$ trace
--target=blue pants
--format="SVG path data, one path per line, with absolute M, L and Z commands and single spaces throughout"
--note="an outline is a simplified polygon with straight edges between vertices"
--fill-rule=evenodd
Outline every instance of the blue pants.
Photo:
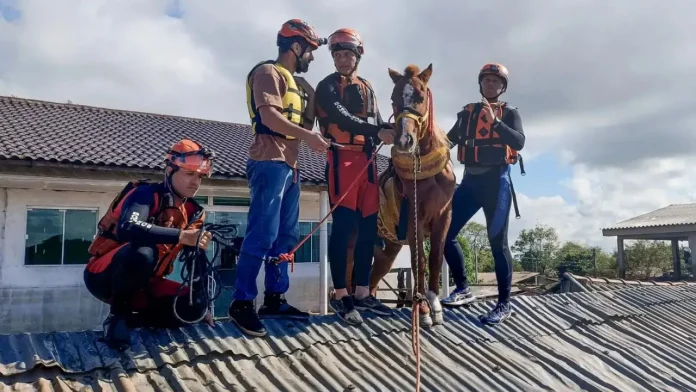
M 249 159 L 247 163 L 247 174 L 250 191 L 250 204 L 246 234 L 242 245 L 237 267 L 236 289 L 234 295 L 235 300 L 254 300 L 259 292 L 255 283 L 261 267 L 265 262 L 265 289 L 267 293 L 284 294 L 289 288 L 288 261 L 278 265 L 266 262 L 266 258 L 275 257 L 292 250 L 299 240 L 299 203 L 300 197 L 299 170 L 296 177 L 292 168 L 282 161 L 257 161 Z
M 451 270 L 458 288 L 464 288 L 468 285 L 463 252 L 456 238 L 460 231 L 479 210 L 483 208 L 487 224 L 488 237 L 493 255 L 499 294 L 499 302 L 507 302 L 510 296 L 513 268 L 513 260 L 508 244 L 507 232 L 512 199 L 510 171 L 510 165 L 499 167 L 494 167 L 485 173 L 474 175 L 467 173 L 456 190 L 453 199 L 452 219 L 445 243 L 444 256 Z

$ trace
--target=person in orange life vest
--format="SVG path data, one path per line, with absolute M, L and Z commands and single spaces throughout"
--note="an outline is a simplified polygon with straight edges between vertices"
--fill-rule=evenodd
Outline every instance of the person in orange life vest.
M 329 243 L 328 255 L 336 294 L 330 305 L 336 314 L 349 324 L 358 325 L 363 321 L 357 310 L 368 310 L 380 315 L 390 315 L 391 310 L 374 297 L 369 295 L 369 282 L 374 246 L 377 236 L 377 215 L 379 208 L 379 193 L 376 164 L 372 163 L 365 173 L 360 174 L 375 152 L 375 146 L 380 140 L 391 145 L 395 136 L 394 130 L 384 123 L 378 110 L 376 97 L 370 83 L 357 75 L 357 68 L 364 52 L 363 43 L 359 34 L 352 29 L 342 28 L 334 32 L 329 38 L 329 48 L 337 70 L 318 83 L 316 94 L 316 104 L 318 121 L 323 134 L 335 143 L 327 152 L 327 173 L 331 206 L 347 191 L 346 196 L 332 214 L 333 225 Z M 358 233 L 354 256 L 354 274 L 356 289 L 354 296 L 349 296 L 347 290 L 346 273 L 348 243 L 351 233 L 357 225 Z M 348 189 L 358 176 L 363 176 L 352 189 Z
M 463 254 L 456 237 L 465 224 L 482 208 L 486 217 L 489 240 L 495 263 L 495 269 L 498 285 L 498 303 L 491 311 L 481 317 L 482 322 L 488 324 L 500 324 L 512 314 L 509 303 L 513 265 L 507 237 L 509 216 L 513 191 L 510 173 L 510 166 L 517 163 L 519 151 L 524 147 L 525 137 L 519 112 L 516 108 L 498 99 L 508 87 L 508 70 L 502 64 L 485 64 L 479 72 L 478 79 L 482 102 L 467 105 L 458 115 L 457 121 L 448 135 L 451 142 L 458 146 L 458 160 L 465 165 L 465 175 L 454 194 L 452 219 L 446 240 L 444 256 L 453 274 L 457 287 L 449 297 L 442 300 L 443 305 L 458 306 L 471 302 L 474 298 L 468 285 Z
M 174 301 L 181 284 L 164 278 L 173 271 L 173 264 L 183 247 L 195 247 L 205 218 L 205 210 L 192 199 L 199 189 L 202 179 L 211 175 L 214 153 L 193 140 L 183 139 L 171 146 L 165 158 L 164 181 L 155 184 L 147 181 L 130 183 L 114 200 L 108 211 L 99 221 L 99 231 L 89 249 L 91 257 L 84 271 L 84 281 L 88 291 L 98 299 L 111 305 L 110 313 L 104 322 L 104 341 L 113 348 L 124 349 L 130 345 L 129 327 L 144 326 L 168 328 L 183 325 L 174 313 Z M 196 320 L 208 305 L 196 302 L 190 307 L 187 290 L 179 294 L 186 296 L 187 300 L 177 302 L 177 314 L 186 320 Z M 210 233 L 206 231 L 201 236 L 199 247 L 205 251 L 211 239 Z M 208 313 L 205 320 L 212 326 L 212 316 Z
M 299 224 L 300 172 L 298 168 L 298 160 L 300 140 L 304 140 L 313 151 L 324 153 L 330 144 L 319 132 L 312 132 L 315 123 L 314 106 L 314 91 L 307 81 L 293 74 L 307 71 L 313 58 L 312 52 L 324 43 L 310 25 L 298 19 L 293 19 L 284 23 L 277 35 L 278 59 L 259 63 L 251 70 L 247 78 L 247 103 L 254 134 L 246 170 L 251 197 L 246 232 L 238 260 L 234 299 L 228 310 L 231 320 L 246 334 L 253 336 L 263 336 L 267 333 L 260 318 L 276 318 L 307 319 L 309 314 L 288 304 L 284 296 L 289 288 L 288 261 L 276 262 L 279 256 L 288 252 L 299 242 Z M 257 314 L 253 301 L 258 293 L 256 281 L 261 268 L 265 263 L 265 290 L 263 303 Z

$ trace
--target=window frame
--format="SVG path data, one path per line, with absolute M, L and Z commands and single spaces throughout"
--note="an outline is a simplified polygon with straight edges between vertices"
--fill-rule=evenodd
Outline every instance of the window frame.
M 67 206 L 45 205 L 26 205 L 24 212 L 24 244 L 22 254 L 22 267 L 27 268 L 64 267 L 78 267 L 83 268 L 89 260 L 86 260 L 85 263 L 77 264 L 64 264 L 65 242 L 65 213 L 67 210 L 82 211 L 92 211 L 96 212 L 95 229 L 94 239 L 98 231 L 98 224 L 101 217 L 101 208 L 97 206 L 87 207 L 89 206 Z M 59 264 L 26 264 L 26 256 L 28 229 L 28 220 L 29 212 L 33 210 L 57 210 L 63 212 L 61 240 L 61 259 Z

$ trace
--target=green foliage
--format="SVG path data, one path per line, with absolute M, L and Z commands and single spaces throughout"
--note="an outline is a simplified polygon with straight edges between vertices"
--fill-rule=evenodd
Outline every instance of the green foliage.
M 522 230 L 511 249 L 515 257 L 514 264 L 514 271 L 535 271 L 552 277 L 556 277 L 560 268 L 577 275 L 613 278 L 618 277 L 617 254 L 616 249 L 611 253 L 605 252 L 601 248 L 588 246 L 575 241 L 559 242 L 556 230 L 548 225 L 538 224 L 532 228 Z M 625 242 L 626 279 L 644 280 L 660 276 L 673 270 L 671 244 L 666 241 L 653 241 L 642 240 Z M 466 273 L 473 284 L 477 263 L 479 272 L 494 272 L 494 263 L 485 225 L 475 222 L 469 222 L 456 237 L 464 254 Z M 430 242 L 425 242 L 426 256 L 430 250 Z M 450 283 L 454 283 L 450 276 Z

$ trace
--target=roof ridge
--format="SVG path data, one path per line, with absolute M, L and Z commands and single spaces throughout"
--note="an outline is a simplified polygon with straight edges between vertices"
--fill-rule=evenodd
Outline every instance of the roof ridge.
M 122 114 L 133 115 L 155 118 L 170 118 L 203 123 L 223 124 L 228 125 L 247 126 L 249 125 L 236 122 L 207 119 L 196 117 L 191 117 L 178 115 L 157 113 L 134 110 L 119 109 L 100 106 L 88 105 L 71 103 L 66 103 L 36 99 L 12 96 L 0 95 L 0 101 L 4 100 L 14 102 L 36 105 L 44 105 L 57 107 L 61 107 L 78 110 L 95 110 Z

